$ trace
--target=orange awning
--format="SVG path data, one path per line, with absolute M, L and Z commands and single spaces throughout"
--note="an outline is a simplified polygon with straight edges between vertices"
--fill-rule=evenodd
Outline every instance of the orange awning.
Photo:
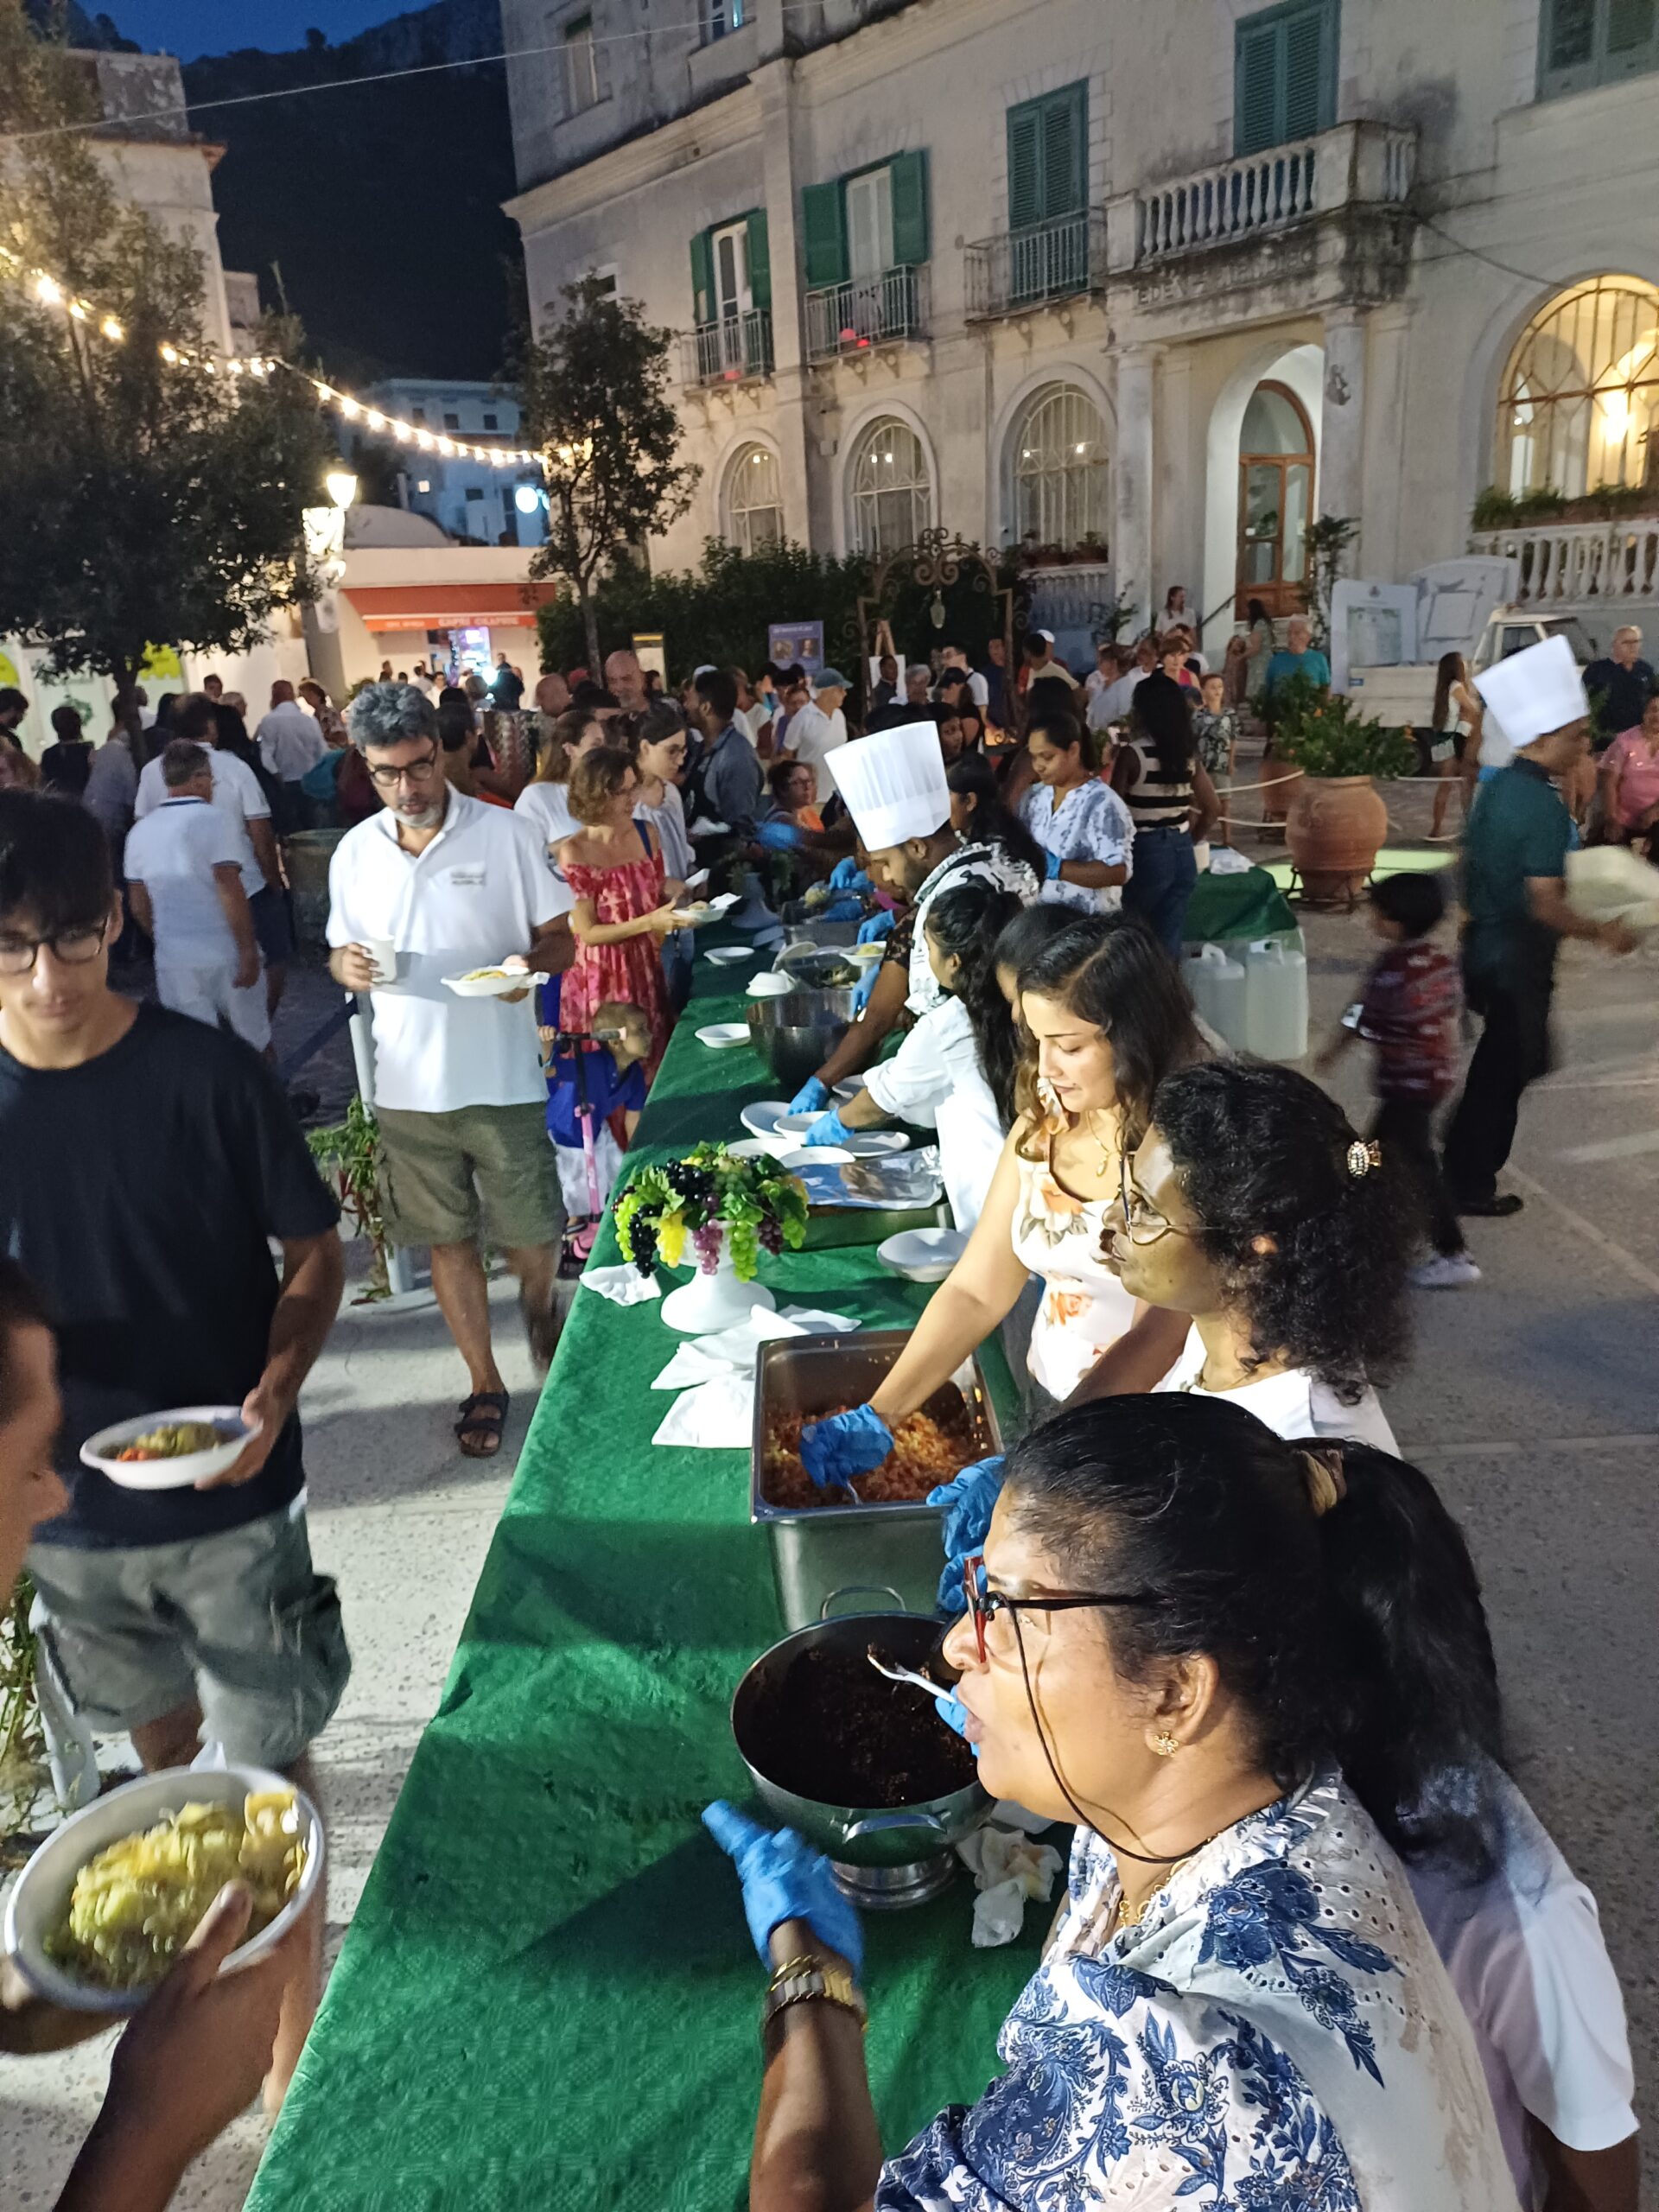
M 498 582 L 347 588 L 344 593 L 370 632 L 534 626 L 537 608 L 556 600 L 559 588 L 555 582 L 519 582 L 506 580 Z

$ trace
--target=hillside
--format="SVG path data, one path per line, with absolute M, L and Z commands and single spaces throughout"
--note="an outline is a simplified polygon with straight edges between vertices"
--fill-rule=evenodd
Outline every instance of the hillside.
M 512 299 L 522 280 L 516 230 L 499 210 L 515 187 L 504 69 L 497 63 L 233 108 L 204 104 L 497 54 L 502 44 L 498 0 L 439 0 L 334 47 L 315 34 L 305 49 L 276 55 L 249 48 L 186 64 L 183 73 L 194 129 L 227 149 L 213 179 L 225 265 L 257 271 L 266 305 L 286 302 L 302 318 L 312 349 L 343 380 L 364 381 L 387 373 L 488 378 L 500 369 Z

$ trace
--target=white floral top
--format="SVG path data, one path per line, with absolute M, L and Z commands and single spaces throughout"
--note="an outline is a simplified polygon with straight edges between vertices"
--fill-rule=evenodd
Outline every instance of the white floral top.
M 1126 804 L 1109 785 L 1096 779 L 1067 791 L 1057 812 L 1052 787 L 1033 784 L 1020 802 L 1021 816 L 1039 844 L 1062 861 L 1095 861 L 1108 867 L 1124 866 L 1132 871 L 1133 821 Z M 1088 912 L 1120 910 L 1122 887 L 1116 885 L 1097 890 L 1054 878 L 1046 882 L 1040 894 L 1046 902 L 1069 904 Z
M 881 2171 L 876 2212 L 1081 2212 L 1116 2206 L 1144 2212 L 1515 2212 L 1516 2199 L 1468 2024 L 1419 1914 L 1402 1869 L 1338 1776 L 1332 1772 L 1226 1831 L 1179 1869 L 1136 1925 L 1106 1936 L 1119 1891 L 1114 1854 L 1098 1834 L 1078 1829 L 1072 1853 L 1069 1904 L 1047 1957 L 1019 1999 L 998 2040 L 1006 2069 L 974 2107 L 950 2107 Z

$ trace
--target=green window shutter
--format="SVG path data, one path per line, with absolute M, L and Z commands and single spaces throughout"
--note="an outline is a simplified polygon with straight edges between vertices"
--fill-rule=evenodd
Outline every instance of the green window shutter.
M 768 217 L 766 209 L 756 209 L 747 216 L 748 271 L 751 297 L 754 308 L 769 309 L 772 304 L 772 290 L 770 270 Z
M 1655 0 L 1606 0 L 1606 54 L 1609 63 L 1617 69 L 1649 58 L 1655 37 Z
M 694 235 L 690 242 L 690 259 L 694 324 L 699 327 L 709 327 L 715 320 L 715 293 L 711 234 L 707 229 Z
M 837 180 L 829 183 L 804 186 L 802 194 L 802 227 L 805 284 L 808 289 L 821 289 L 844 283 L 848 269 L 842 181 Z
M 1332 27 L 1327 9 L 1321 4 L 1286 17 L 1282 25 L 1284 105 L 1283 137 L 1289 141 L 1308 137 L 1328 126 L 1331 118 L 1326 111 L 1325 88 L 1328 79 L 1325 44 Z
M 899 153 L 889 163 L 893 233 L 893 257 L 895 266 L 905 267 L 926 263 L 930 257 L 928 182 L 928 158 L 925 149 Z
M 1335 119 L 1338 26 L 1337 0 L 1298 0 L 1243 20 L 1236 27 L 1235 143 L 1237 154 L 1249 155 L 1331 128 Z
M 1236 52 L 1236 93 L 1235 129 L 1236 151 L 1240 155 L 1250 155 L 1274 143 L 1278 137 L 1278 70 L 1279 42 L 1278 26 L 1243 24 L 1238 27 Z
M 1081 211 L 1086 200 L 1086 87 L 1079 83 L 1050 97 L 1044 104 L 1042 117 L 1043 217 L 1052 219 Z
M 1596 0 L 1548 0 L 1543 28 L 1543 51 L 1545 72 L 1580 69 L 1592 61 L 1594 51 Z
M 1009 110 L 1007 119 L 1009 214 L 1010 229 L 1019 231 L 1038 224 L 1043 218 L 1042 174 L 1042 140 L 1040 104 L 1031 103 Z

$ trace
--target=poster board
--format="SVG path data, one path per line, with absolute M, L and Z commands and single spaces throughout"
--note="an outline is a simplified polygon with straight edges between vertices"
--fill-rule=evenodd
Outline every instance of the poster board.
M 823 621 L 801 623 L 774 623 L 768 626 L 768 658 L 776 667 L 787 668 L 798 661 L 810 679 L 824 666 Z

